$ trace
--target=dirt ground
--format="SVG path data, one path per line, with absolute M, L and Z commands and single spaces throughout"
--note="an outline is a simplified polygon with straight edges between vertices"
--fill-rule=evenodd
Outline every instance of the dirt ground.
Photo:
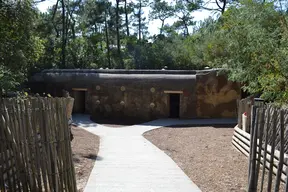
M 87 182 L 91 172 L 96 160 L 98 151 L 99 149 L 99 137 L 84 130 L 73 126 L 72 128 L 72 132 L 74 136 L 74 138 L 71 144 L 73 155 L 73 159 L 75 168 L 77 184 L 77 188 L 79 192 L 82 192 Z
M 196 127 L 190 128 L 162 128 L 150 131 L 144 134 L 145 137 L 171 157 L 178 165 L 191 179 L 203 192 L 229 192 L 233 191 L 238 192 L 245 191 L 247 183 L 248 165 L 246 157 L 233 148 L 231 143 L 233 132 L 233 128 Z
M 144 133 L 144 137 L 150 141 L 172 158 L 178 165 L 190 178 L 203 192 L 242 192 L 247 191 L 248 177 L 248 158 L 243 154 L 239 152 L 231 144 L 234 128 L 212 127 L 172 127 L 170 128 L 161 128 Z M 266 169 L 265 175 L 263 191 L 267 191 L 267 184 L 268 172 Z M 279 192 L 284 191 L 286 185 L 281 181 Z M 274 190 L 275 180 L 275 175 L 272 184 L 272 190 Z M 259 177 L 261 177 L 263 169 L 261 167 L 260 170 Z M 260 191 L 260 180 L 259 178 L 258 187 L 258 191 Z

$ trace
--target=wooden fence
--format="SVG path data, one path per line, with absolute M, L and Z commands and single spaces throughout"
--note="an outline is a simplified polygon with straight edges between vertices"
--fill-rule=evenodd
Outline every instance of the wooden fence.
M 234 128 L 234 133 L 232 143 L 236 148 L 244 154 L 249 157 L 249 165 L 248 188 L 248 192 L 261 191 L 270 191 L 274 190 L 276 192 L 280 191 L 280 182 L 287 183 L 288 165 L 288 110 L 281 109 L 268 105 L 256 106 L 258 105 L 251 105 L 251 120 L 249 124 L 251 128 L 250 133 L 243 130 L 239 125 Z M 285 191 L 288 191 L 287 184 L 285 187 Z M 262 169 L 259 168 L 261 164 Z M 282 186 L 282 192 L 284 190 Z
M 70 99 L 64 98 L 34 98 L 21 100 L 13 98 L 14 99 L 1 99 L 0 102 L 0 192 L 6 192 L 29 191 L 34 192 L 43 191 L 47 192 L 53 191 L 57 192 L 59 191 L 76 192 L 76 183 L 70 141 L 70 132 L 68 126 L 68 121 L 66 113 L 66 106 Z

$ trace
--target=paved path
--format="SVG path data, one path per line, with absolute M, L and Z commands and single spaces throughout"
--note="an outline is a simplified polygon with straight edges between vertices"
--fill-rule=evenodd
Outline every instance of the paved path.
M 200 190 L 185 174 L 172 159 L 142 136 L 144 132 L 165 126 L 180 124 L 198 125 L 217 124 L 235 124 L 235 120 L 231 119 L 221 120 L 217 119 L 201 120 L 185 120 L 167 119 L 157 120 L 138 125 L 116 128 L 108 127 L 94 123 L 89 120 L 89 116 L 85 115 L 75 115 L 73 118 L 74 122 L 79 126 L 90 132 L 100 136 L 100 146 L 98 156 L 94 167 L 90 176 L 84 192 L 200 192 Z

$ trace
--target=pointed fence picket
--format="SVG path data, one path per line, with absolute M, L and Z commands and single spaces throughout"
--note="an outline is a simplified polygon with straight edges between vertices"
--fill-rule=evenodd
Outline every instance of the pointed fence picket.
M 15 98 L 9 99 L 3 97 L 0 101 L 0 192 L 6 192 L 10 191 L 17 192 L 26 192 L 43 191 L 48 192 L 52 191 L 59 192 L 76 192 L 76 182 L 70 142 L 70 131 L 68 125 L 67 113 L 66 108 L 69 98 L 45 98 L 40 97 L 36 98 L 19 99 Z
M 263 191 L 272 191 L 276 192 L 280 191 L 280 187 L 281 181 L 285 186 L 285 191 L 288 192 L 287 180 L 288 168 L 288 110 L 269 105 L 254 105 L 251 98 L 239 101 L 238 114 L 242 114 L 246 105 L 246 110 L 249 109 L 248 113 L 251 117 L 249 123 L 249 132 L 243 130 L 240 118 L 238 119 L 240 123 L 234 129 L 232 141 L 233 146 L 239 151 L 249 157 L 248 184 L 248 192 Z

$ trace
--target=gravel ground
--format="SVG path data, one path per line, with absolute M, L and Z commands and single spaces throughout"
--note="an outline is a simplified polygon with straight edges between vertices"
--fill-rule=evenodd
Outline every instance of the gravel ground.
M 83 191 L 85 187 L 91 172 L 96 160 L 98 151 L 99 149 L 99 137 L 84 130 L 73 126 L 72 128 L 72 132 L 74 136 L 74 138 L 71 144 L 73 155 L 73 159 L 75 168 L 77 184 L 77 188 L 79 192 Z
M 233 128 L 196 127 L 186 128 L 161 128 L 144 133 L 144 137 L 157 146 L 172 158 L 178 165 L 191 179 L 203 192 L 229 192 L 233 191 L 238 192 L 245 191 L 247 183 L 248 165 L 246 157 L 235 149 L 233 147 L 231 143 L 233 132 Z
M 246 191 L 248 181 L 248 158 L 233 147 L 231 142 L 234 129 L 233 128 L 209 127 L 187 127 L 183 128 L 179 127 L 172 127 L 170 128 L 161 128 L 144 133 L 144 137 L 150 141 L 159 148 L 171 157 L 178 165 L 203 192 L 241 192 Z M 267 184 L 268 172 L 266 169 L 263 191 L 267 191 Z M 281 181 L 279 192 L 285 191 L 285 184 Z M 273 176 L 272 189 L 274 192 L 275 176 Z M 261 178 L 263 170 L 261 166 L 259 177 Z M 260 179 L 259 179 L 258 186 L 258 191 L 260 191 Z

